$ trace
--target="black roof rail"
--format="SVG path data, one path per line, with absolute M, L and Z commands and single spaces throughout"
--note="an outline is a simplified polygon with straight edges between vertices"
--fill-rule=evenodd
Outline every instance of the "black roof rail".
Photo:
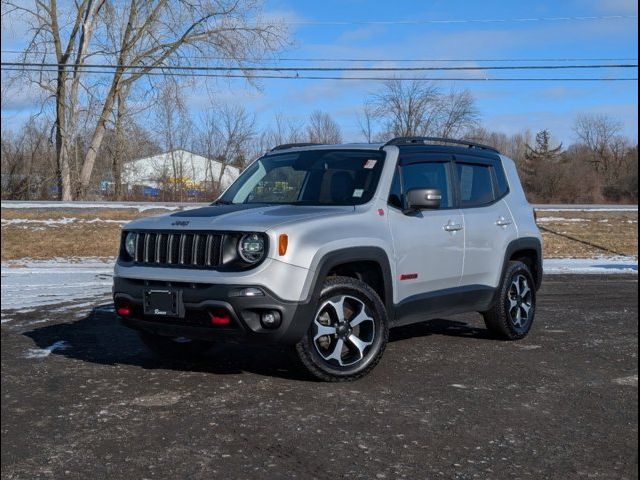
M 425 144 L 429 142 L 450 144 L 467 146 L 465 147 L 492 151 L 496 153 L 501 153 L 493 147 L 486 145 L 469 141 L 437 137 L 409 136 L 407 137 L 397 137 L 390 140 L 383 145 L 381 149 L 389 145 L 406 145 Z
M 316 146 L 321 145 L 325 145 L 321 143 L 307 142 L 303 142 L 305 143 L 290 143 L 278 145 L 272 148 L 270 151 L 275 151 L 282 150 L 299 147 Z

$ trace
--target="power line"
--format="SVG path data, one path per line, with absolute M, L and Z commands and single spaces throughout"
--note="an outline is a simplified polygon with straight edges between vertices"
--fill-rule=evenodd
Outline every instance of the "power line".
M 389 80 L 412 81 L 463 81 L 486 82 L 492 81 L 507 82 L 511 81 L 518 82 L 525 81 L 530 82 L 541 81 L 545 82 L 560 81 L 601 81 L 605 82 L 614 81 L 637 81 L 638 77 L 533 77 L 529 78 L 521 77 L 508 78 L 504 77 L 488 77 L 482 78 L 458 77 L 349 77 L 294 75 L 252 75 L 208 73 L 152 72 L 146 72 L 145 75 L 152 76 L 197 77 L 219 78 L 266 79 L 309 80 L 319 80 L 384 81 Z M 9 67 L 2 66 L 0 69 L 4 71 L 39 72 L 57 72 L 58 70 L 53 68 Z M 87 73 L 100 74 L 111 74 L 114 70 L 88 70 Z
M 425 63 L 432 62 L 444 63 L 448 62 L 452 63 L 465 62 L 569 62 L 592 61 L 637 61 L 638 57 L 580 58 L 572 57 L 554 58 L 550 57 L 544 58 L 458 58 L 454 59 L 438 58 L 412 59 L 366 58 L 334 58 L 280 57 L 267 60 L 278 62 L 284 61 L 317 62 L 396 62 L 400 63 L 417 62 L 421 62 Z M 180 58 L 207 60 L 223 60 L 257 62 L 265 59 L 259 60 L 248 58 L 220 57 L 216 56 L 180 56 Z M 90 52 L 86 54 L 88 56 L 103 55 L 116 55 L 120 51 L 99 52 Z M 31 51 L 27 54 L 34 55 L 54 56 L 55 52 Z M 21 54 L 25 54 L 25 50 L 0 50 L 0 53 Z
M 302 20 L 284 21 L 279 23 L 286 25 L 315 26 L 338 26 L 361 25 L 404 25 L 445 24 L 492 23 L 521 23 L 544 22 L 588 21 L 601 20 L 637 20 L 637 15 L 606 15 L 604 16 L 567 16 L 545 17 L 528 17 L 497 19 L 427 19 L 405 20 L 373 21 L 365 20 L 343 21 L 308 21 Z M 265 23 L 258 23 L 255 25 L 262 25 Z
M 319 67 L 315 66 L 307 67 L 257 66 L 250 67 L 214 66 L 168 65 L 147 66 L 139 65 L 81 64 L 43 63 L 27 62 L 1 62 L 0 66 L 4 67 L 71 68 L 80 68 L 87 72 L 97 68 L 120 70 L 132 69 L 136 70 L 189 71 L 225 71 L 262 72 L 296 72 L 300 71 L 311 72 L 407 72 L 430 71 L 473 71 L 496 70 L 545 70 L 578 69 L 625 68 L 638 68 L 638 64 L 601 64 L 579 65 L 537 65 L 481 66 L 405 67 Z

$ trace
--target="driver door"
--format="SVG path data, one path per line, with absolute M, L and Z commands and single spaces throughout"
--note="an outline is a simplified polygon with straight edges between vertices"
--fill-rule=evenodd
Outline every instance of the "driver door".
M 456 207 L 454 197 L 452 156 L 448 155 L 430 153 L 408 155 L 400 158 L 390 195 L 389 219 L 394 248 L 396 275 L 396 303 L 423 299 L 434 292 L 458 287 L 462 276 L 464 252 L 464 218 L 461 211 Z M 417 188 L 436 188 L 442 192 L 442 201 L 439 209 L 407 213 L 402 211 L 406 204 L 406 191 Z

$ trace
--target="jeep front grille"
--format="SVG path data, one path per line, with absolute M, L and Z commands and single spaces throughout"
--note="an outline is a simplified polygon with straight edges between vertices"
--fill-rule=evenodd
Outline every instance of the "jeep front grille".
M 164 265 L 168 266 L 172 265 L 188 267 L 218 267 L 221 262 L 221 256 L 222 234 L 216 233 L 173 233 L 137 232 L 135 255 L 134 261 L 139 264 L 144 264 L 158 266 Z

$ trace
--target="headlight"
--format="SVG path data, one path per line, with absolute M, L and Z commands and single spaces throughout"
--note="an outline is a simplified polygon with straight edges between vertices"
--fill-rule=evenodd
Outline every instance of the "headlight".
M 238 253 L 244 261 L 251 264 L 256 263 L 262 259 L 265 254 L 265 242 L 263 236 L 256 234 L 246 234 L 241 237 L 238 246 Z
M 133 259 L 135 258 L 136 249 L 136 245 L 137 235 L 132 232 L 128 232 L 125 237 L 125 241 L 124 245 L 126 253 Z

